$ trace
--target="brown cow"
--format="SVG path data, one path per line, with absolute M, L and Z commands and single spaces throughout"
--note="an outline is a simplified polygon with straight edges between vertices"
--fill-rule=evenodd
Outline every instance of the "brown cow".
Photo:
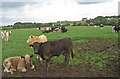
M 43 58 L 42 59 L 46 60 L 47 63 L 46 64 L 47 68 L 46 66 L 47 73 L 48 75 L 48 70 L 50 63 L 51 62 L 49 62 L 51 57 L 55 56 L 59 56 L 63 54 L 64 56 L 65 54 L 65 59 L 66 67 L 64 68 L 66 68 L 69 62 L 70 56 L 70 51 L 72 55 L 72 59 L 73 57 L 72 44 L 72 40 L 69 38 L 66 38 L 62 39 L 54 41 L 49 41 L 44 43 L 40 43 L 36 42 L 32 44 L 34 45 L 28 45 L 31 46 L 34 48 L 34 53 L 39 55 Z
M 54 31 L 59 31 L 61 29 L 59 28 L 55 28 Z

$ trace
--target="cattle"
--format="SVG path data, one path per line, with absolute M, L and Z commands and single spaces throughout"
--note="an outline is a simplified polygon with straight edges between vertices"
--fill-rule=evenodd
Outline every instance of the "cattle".
M 39 27 L 39 31 L 41 28 L 42 27 Z
M 46 31 L 48 30 L 52 30 L 51 29 L 50 27 L 46 27 Z
M 59 28 L 55 28 L 54 31 L 59 31 L 61 29 Z
M 37 42 L 41 43 L 42 41 L 42 43 L 47 42 L 47 37 L 43 34 L 44 35 L 40 35 L 39 37 L 31 35 L 29 37 L 27 41 L 26 42 L 30 44 L 34 44 L 32 43 Z M 42 61 L 42 58 L 40 56 L 40 61 Z M 39 58 L 38 54 L 36 58 L 39 59 Z
M 65 26 L 63 26 L 62 25 L 61 30 L 65 30 Z
M 115 33 L 119 32 L 120 28 L 117 24 L 116 25 L 112 25 L 112 32 Z
M 2 31 L 1 34 L 1 38 L 5 40 L 5 42 L 8 42 L 8 38 L 10 38 L 11 31 Z
M 35 28 L 38 30 L 39 30 L 39 28 Z
M 4 36 L 4 31 L 1 31 L 1 37 L 3 40 Z
M 43 33 L 49 33 L 54 31 L 49 27 L 45 27 L 47 28 L 42 28 L 41 31 Z
M 102 30 L 104 26 L 102 25 L 104 24 L 100 24 L 100 27 Z
M 43 28 L 41 28 L 41 32 L 44 32 L 46 30 Z
M 29 69 L 34 69 L 35 67 L 32 63 L 31 58 L 34 56 L 32 55 L 27 54 L 23 56 L 20 56 L 12 57 L 6 58 L 3 62 L 3 67 L 5 68 L 4 71 L 5 72 L 11 72 L 9 73 L 13 74 L 13 71 L 17 71 L 17 70 L 21 72 L 26 72 L 28 68 Z
M 63 27 L 62 25 L 61 30 L 62 34 L 63 33 L 67 32 L 67 30 L 64 25 Z
M 61 32 L 63 33 L 67 32 L 67 29 L 62 29 Z
M 69 62 L 70 57 L 70 53 L 71 51 L 71 55 L 73 59 L 72 43 L 72 40 L 69 38 L 64 38 L 62 39 L 57 40 L 53 41 L 49 41 L 44 43 L 40 43 L 36 42 L 32 44 L 34 45 L 28 45 L 31 46 L 34 48 L 34 53 L 39 55 L 43 58 L 42 59 L 46 60 L 46 69 L 48 75 L 48 69 L 50 65 L 50 58 L 52 58 L 54 56 L 59 56 L 63 54 L 65 57 L 65 70 Z
M 53 30 L 59 27 L 52 27 L 51 30 Z
M 62 33 L 68 32 L 67 31 L 67 29 L 63 30 L 62 29 Z
M 31 35 L 29 37 L 27 41 L 26 42 L 30 44 L 34 44 L 32 43 L 37 42 L 41 43 L 42 41 L 42 43 L 47 42 L 47 37 L 43 34 L 44 35 L 40 35 L 39 37 Z
M 38 26 L 37 30 L 41 30 L 40 26 L 39 28 Z
M 52 30 L 47 30 L 45 31 L 41 32 L 43 33 L 49 33 L 54 31 Z

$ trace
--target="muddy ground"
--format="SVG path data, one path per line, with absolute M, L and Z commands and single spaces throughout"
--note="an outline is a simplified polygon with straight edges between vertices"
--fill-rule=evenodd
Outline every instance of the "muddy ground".
M 96 68 L 94 71 L 91 71 L 90 68 L 91 68 L 89 64 L 87 65 L 83 63 L 79 64 L 80 65 L 73 66 L 69 65 L 66 71 L 64 68 L 64 65 L 59 63 L 53 63 L 51 60 L 51 64 L 55 64 L 55 66 L 50 65 L 50 70 L 47 76 L 50 77 L 118 77 L 118 71 L 120 71 L 120 66 L 119 68 L 117 64 L 115 64 L 119 61 L 118 60 L 114 60 L 112 61 L 108 61 L 107 67 L 105 69 L 101 70 Z M 87 43 L 79 44 L 75 44 L 74 43 L 73 48 L 79 50 L 78 54 L 79 53 L 89 51 L 93 51 L 97 53 L 98 52 L 102 52 L 107 53 L 111 55 L 115 52 L 117 52 L 118 48 L 118 40 L 112 39 L 85 39 L 89 41 Z M 5 77 L 46 77 L 46 68 L 45 61 L 43 61 L 42 64 L 40 62 L 34 63 L 36 68 L 33 70 L 29 70 L 25 73 L 18 72 L 14 72 L 14 74 L 12 75 L 9 73 L 4 73 L 2 70 L 2 76 Z M 72 41 L 80 40 L 81 39 L 76 39 Z

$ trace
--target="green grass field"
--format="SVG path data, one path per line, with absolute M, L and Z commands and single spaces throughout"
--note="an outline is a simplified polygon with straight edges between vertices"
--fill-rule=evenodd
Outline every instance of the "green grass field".
M 12 33 L 10 38 L 8 42 L 4 42 L 4 40 L 2 40 L 2 62 L 5 58 L 9 57 L 18 56 L 22 56 L 26 54 L 32 54 L 34 53 L 33 49 L 32 49 L 28 46 L 30 45 L 26 43 L 27 40 L 30 35 L 39 36 L 43 33 L 40 32 L 42 31 L 36 30 L 36 28 L 33 28 L 29 29 L 20 29 L 12 30 Z M 68 37 L 72 39 L 87 38 L 92 38 L 96 39 L 97 38 L 106 39 L 110 40 L 108 39 L 118 39 L 118 34 L 116 33 L 112 33 L 112 26 L 105 26 L 104 29 L 101 29 L 98 27 L 95 28 L 90 26 L 86 27 L 88 26 L 76 26 L 72 27 L 65 27 L 69 30 L 68 31 L 67 33 L 55 32 L 48 33 L 44 34 L 47 36 L 49 42 L 50 41 L 55 40 Z M 61 57 L 53 57 L 51 60 L 55 62 L 60 62 L 64 60 L 64 56 L 59 56 Z M 78 40 L 80 41 L 75 41 L 73 42 L 74 44 L 79 43 L 85 43 L 89 41 L 86 40 Z M 74 60 L 70 60 L 70 64 L 77 64 L 73 62 L 78 59 L 75 58 Z M 36 56 L 34 55 L 33 61 L 36 61 Z M 74 53 L 76 52 L 77 54 L 77 51 L 73 49 L 75 51 Z

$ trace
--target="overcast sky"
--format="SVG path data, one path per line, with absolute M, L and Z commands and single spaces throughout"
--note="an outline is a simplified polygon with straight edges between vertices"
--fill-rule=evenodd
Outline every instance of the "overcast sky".
M 74 21 L 79 21 L 83 18 L 93 18 L 99 16 L 109 16 L 118 15 L 118 0 L 28 0 L 30 1 L 26 0 L 3 0 L 2 1 L 0 4 L 2 4 L 2 10 L 0 12 L 2 11 L 2 14 L 0 13 L 1 14 L 0 17 L 2 20 L 2 24 L 0 25 L 10 25 L 15 23 L 16 22 L 44 22 L 42 23 L 48 22 L 65 21 L 63 20 Z

